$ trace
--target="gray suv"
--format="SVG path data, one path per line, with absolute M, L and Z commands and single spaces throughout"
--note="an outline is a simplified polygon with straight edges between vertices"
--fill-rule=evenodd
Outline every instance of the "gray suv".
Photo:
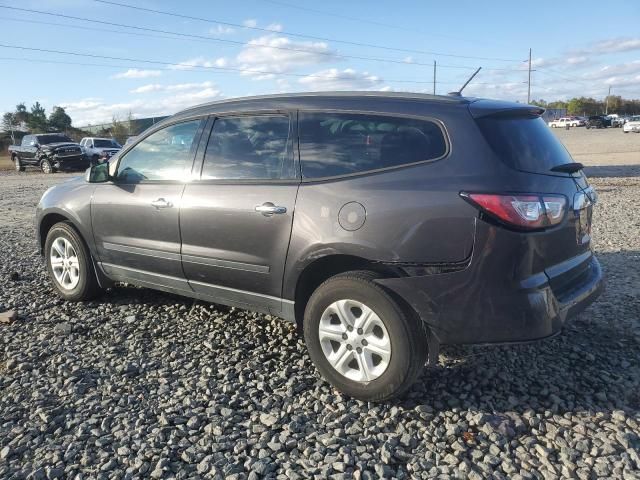
M 567 319 L 595 300 L 602 286 L 601 268 L 589 245 L 594 192 L 582 171 L 540 118 L 544 110 L 533 106 L 459 97 L 384 93 L 323 93 L 256 97 L 211 103 L 185 110 L 150 128 L 106 163 L 92 167 L 85 176 L 47 190 L 37 209 L 37 231 L 52 283 L 62 299 L 84 301 L 119 281 L 279 316 L 297 323 L 311 358 L 324 378 L 348 395 L 363 400 L 382 401 L 401 394 L 418 378 L 425 364 L 437 362 L 439 344 L 506 343 L 539 340 L 557 334 Z

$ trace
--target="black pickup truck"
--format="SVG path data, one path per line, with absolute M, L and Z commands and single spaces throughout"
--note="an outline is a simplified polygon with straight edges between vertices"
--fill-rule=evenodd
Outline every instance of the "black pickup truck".
M 59 170 L 84 170 L 90 166 L 88 159 L 84 154 L 80 145 L 65 135 L 57 133 L 50 134 L 33 134 L 24 136 L 20 146 L 9 146 L 9 153 L 17 171 L 24 171 L 26 166 L 33 166 L 41 168 L 44 173 L 53 173 Z

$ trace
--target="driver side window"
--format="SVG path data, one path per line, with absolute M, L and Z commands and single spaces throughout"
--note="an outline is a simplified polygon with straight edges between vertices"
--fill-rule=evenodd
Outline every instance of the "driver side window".
M 198 139 L 196 134 L 204 120 L 200 119 L 168 126 L 150 135 L 127 152 L 119 162 L 116 177 L 119 183 L 136 183 L 149 180 L 186 180 L 189 176 Z

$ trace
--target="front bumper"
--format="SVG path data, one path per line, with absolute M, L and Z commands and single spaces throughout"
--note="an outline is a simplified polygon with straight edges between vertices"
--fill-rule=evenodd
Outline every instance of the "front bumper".
M 581 311 L 594 301 L 604 288 L 603 277 L 599 262 L 590 250 L 541 272 L 524 274 L 531 264 L 528 259 L 512 253 L 507 245 L 497 245 L 489 227 L 477 240 L 475 251 L 466 268 L 455 272 L 381 279 L 376 281 L 402 297 L 419 315 L 442 344 L 480 344 L 529 342 L 552 336 L 558 333 L 567 320 Z
M 53 157 L 53 166 L 58 170 L 86 170 L 90 166 L 90 162 L 88 160 L 84 155 L 72 156 L 65 156 L 61 157 L 57 155 Z

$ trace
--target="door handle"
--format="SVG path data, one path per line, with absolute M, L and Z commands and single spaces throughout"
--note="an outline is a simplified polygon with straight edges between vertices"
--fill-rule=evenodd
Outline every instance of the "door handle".
M 266 202 L 261 205 L 255 207 L 255 211 L 261 213 L 265 216 L 271 216 L 275 214 L 283 214 L 287 211 L 286 207 L 274 205 L 272 202 Z
M 168 201 L 163 198 L 158 198 L 158 199 L 151 202 L 151 205 L 157 209 L 164 208 L 170 208 L 173 206 L 172 202 Z

